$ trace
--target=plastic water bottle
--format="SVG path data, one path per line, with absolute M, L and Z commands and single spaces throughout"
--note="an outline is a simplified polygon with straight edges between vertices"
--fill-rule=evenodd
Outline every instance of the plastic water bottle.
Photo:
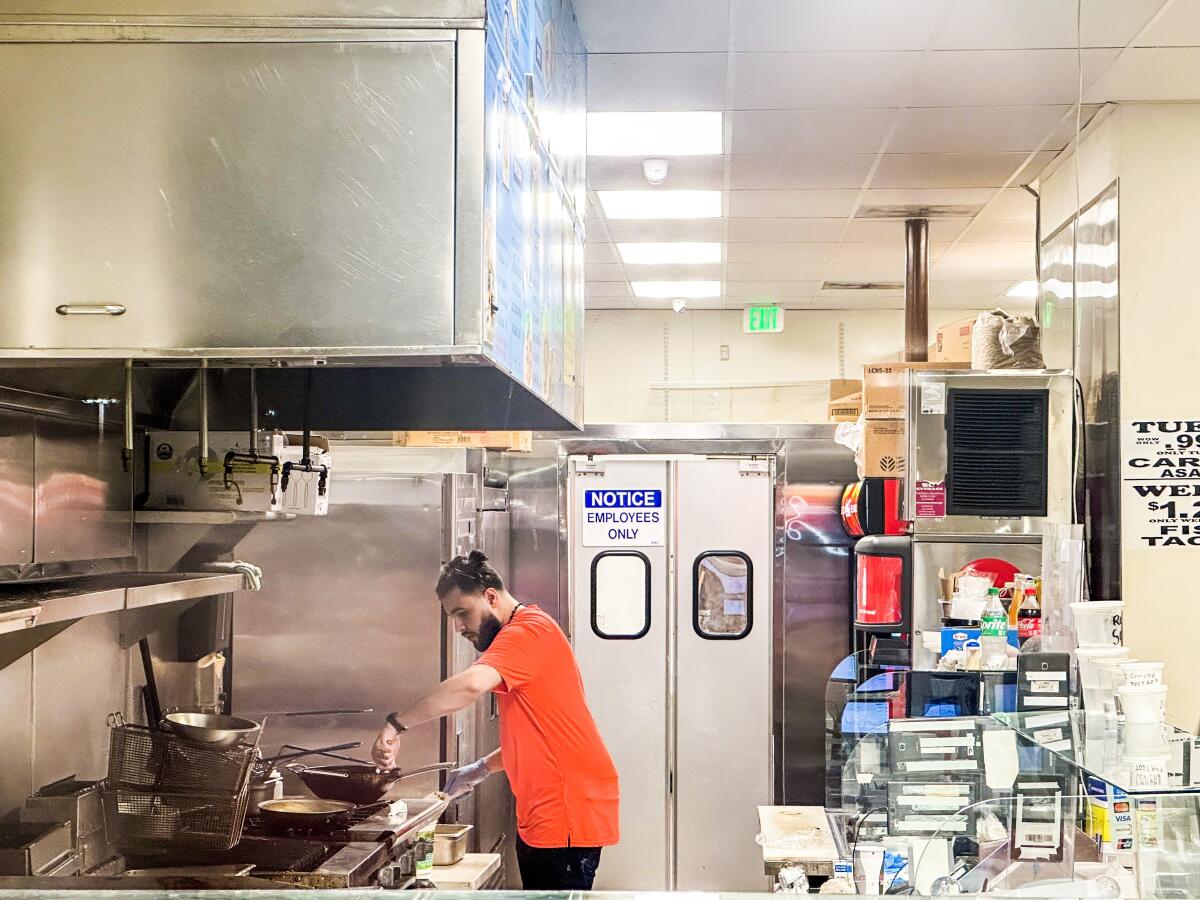
M 983 669 L 1002 669 L 1006 667 L 1008 640 L 1008 615 L 1000 599 L 1000 590 L 992 587 L 988 593 L 988 598 L 982 614 L 980 643 Z

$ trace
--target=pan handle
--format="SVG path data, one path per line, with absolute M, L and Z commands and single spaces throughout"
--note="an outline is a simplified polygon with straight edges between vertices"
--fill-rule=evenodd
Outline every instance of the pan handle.
M 402 780 L 407 778 L 439 771 L 452 769 L 457 767 L 457 762 L 438 762 L 440 763 L 425 766 L 410 770 L 403 771 L 396 776 L 396 780 Z

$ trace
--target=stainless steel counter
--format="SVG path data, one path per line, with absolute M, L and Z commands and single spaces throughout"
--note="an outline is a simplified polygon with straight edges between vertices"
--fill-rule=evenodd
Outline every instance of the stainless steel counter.
M 8 619 L 6 612 L 10 608 L 19 612 L 20 604 L 35 605 L 39 612 L 25 627 L 58 623 L 95 615 L 235 592 L 244 588 L 241 574 L 217 573 L 144 573 L 128 572 L 51 581 L 27 582 L 9 582 L 0 584 L 0 618 Z

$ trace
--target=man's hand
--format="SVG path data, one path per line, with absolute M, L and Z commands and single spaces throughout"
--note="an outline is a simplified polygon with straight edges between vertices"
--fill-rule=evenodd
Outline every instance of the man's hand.
M 378 769 L 386 771 L 396 768 L 396 756 L 399 746 L 399 733 L 389 724 L 385 724 L 372 746 L 371 755 L 373 761 Z

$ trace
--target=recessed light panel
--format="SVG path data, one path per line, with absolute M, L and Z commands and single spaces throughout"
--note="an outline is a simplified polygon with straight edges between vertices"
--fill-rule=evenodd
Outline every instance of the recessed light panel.
M 722 214 L 722 193 L 718 191 L 686 190 L 646 190 L 642 191 L 601 191 L 597 192 L 606 217 L 610 219 L 694 219 L 719 218 Z
M 722 244 L 714 242 L 647 242 L 645 243 L 618 243 L 617 247 L 624 263 L 630 265 L 712 264 L 722 262 Z
M 1029 280 L 1018 283 L 1006 292 L 1006 296 L 1013 298 L 1026 299 L 1037 299 L 1039 292 L 1039 287 L 1037 282 L 1033 280 Z
M 703 299 L 720 297 L 722 284 L 718 281 L 633 281 L 631 286 L 636 296 L 643 299 Z
M 587 155 L 598 156 L 670 157 L 674 156 L 717 155 L 723 154 L 723 120 L 721 112 L 603 112 L 588 114 Z

